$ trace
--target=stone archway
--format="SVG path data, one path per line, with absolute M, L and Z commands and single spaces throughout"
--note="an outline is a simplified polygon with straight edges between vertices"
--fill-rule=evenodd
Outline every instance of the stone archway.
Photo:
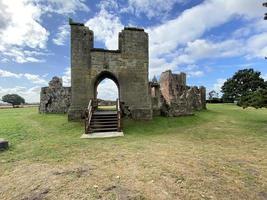
M 97 88 L 101 81 L 103 81 L 105 79 L 109 79 L 113 81 L 116 85 L 118 90 L 118 99 L 120 99 L 120 85 L 118 80 L 114 74 L 108 71 L 103 71 L 101 72 L 96 76 L 94 86 L 94 99 L 97 99 Z
M 96 85 L 105 78 L 108 78 L 112 80 L 117 84 L 119 92 L 119 99 L 131 113 L 131 116 L 135 119 L 152 119 L 152 109 L 150 91 L 148 77 L 148 35 L 143 29 L 126 27 L 119 33 L 118 40 L 119 41 L 118 50 L 110 50 L 94 48 L 94 33 L 87 27 L 80 23 L 75 23 L 71 21 L 70 23 L 71 27 L 71 84 L 72 90 L 71 105 L 69 109 L 68 116 L 69 120 L 73 120 L 80 119 L 84 110 L 88 105 L 89 100 L 96 98 Z

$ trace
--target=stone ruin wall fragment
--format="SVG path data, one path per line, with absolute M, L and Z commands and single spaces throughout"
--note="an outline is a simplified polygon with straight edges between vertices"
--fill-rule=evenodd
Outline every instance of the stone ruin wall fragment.
M 194 86 L 192 87 L 186 85 L 186 73 L 174 74 L 169 70 L 161 73 L 159 84 L 160 84 L 161 100 L 162 101 L 161 106 L 161 114 L 167 116 L 178 116 L 189 115 L 193 114 L 193 111 L 197 110 L 206 109 L 206 90 L 204 86 L 198 87 Z
M 43 87 L 41 88 L 40 97 L 40 101 L 39 112 L 42 113 L 67 113 L 70 106 L 71 100 L 71 87 L 63 87 L 62 83 L 62 79 L 57 77 L 53 77 L 53 79 L 49 82 L 49 86 L 47 87 Z

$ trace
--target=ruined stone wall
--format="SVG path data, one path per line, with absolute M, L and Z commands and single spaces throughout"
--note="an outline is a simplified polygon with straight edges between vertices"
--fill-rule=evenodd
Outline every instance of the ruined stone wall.
M 71 105 L 68 116 L 70 121 L 80 119 L 81 114 L 87 106 L 89 99 L 96 98 L 96 93 L 95 91 L 98 83 L 105 78 L 110 78 L 118 85 L 119 91 L 119 96 L 120 100 L 131 113 L 132 118 L 137 119 L 152 119 L 152 112 L 148 78 L 148 35 L 143 29 L 133 28 L 124 28 L 119 34 L 119 50 L 107 50 L 94 48 L 93 43 L 93 32 L 82 24 L 71 22 L 71 73 L 72 95 Z
M 200 110 L 206 108 L 206 92 L 205 87 L 199 87 L 193 86 L 195 87 L 186 86 L 186 74 L 184 73 L 178 74 L 174 74 L 169 70 L 162 73 L 160 79 L 160 88 L 162 97 L 161 99 L 162 103 L 161 112 L 163 115 L 170 116 L 174 116 L 191 115 L 194 110 Z
M 186 74 L 184 73 L 176 74 L 172 74 L 171 70 L 170 70 L 163 72 L 160 77 L 160 88 L 161 92 L 164 97 L 166 102 L 170 104 L 171 102 L 176 100 L 178 96 L 181 96 L 186 88 Z
M 80 23 L 76 23 L 70 20 L 71 32 L 71 83 L 72 87 L 71 104 L 68 114 L 69 120 L 79 120 L 90 99 L 97 99 L 96 89 L 98 84 L 105 78 L 109 78 L 117 84 L 119 91 L 119 97 L 125 116 L 129 116 L 135 119 L 152 119 L 152 115 L 158 115 L 161 113 L 168 116 L 177 116 L 191 114 L 193 110 L 199 110 L 205 108 L 205 98 L 206 92 L 204 87 L 188 87 L 186 84 L 186 73 L 173 74 L 170 70 L 162 73 L 159 85 L 155 84 L 149 84 L 148 77 L 148 35 L 143 29 L 135 28 L 125 28 L 118 35 L 119 42 L 117 50 L 110 50 L 94 48 L 94 34 L 92 30 Z M 52 89 L 43 89 L 45 93 Z
M 160 116 L 161 114 L 161 108 L 162 104 L 161 97 L 160 86 L 155 76 L 152 81 L 152 82 L 149 83 L 151 99 L 152 106 L 153 116 Z
M 62 79 L 57 77 L 53 77 L 53 79 L 49 82 L 49 86 L 41 88 L 40 97 L 40 101 L 39 112 L 42 113 L 67 113 L 70 106 L 71 100 L 71 87 L 63 87 L 62 83 Z

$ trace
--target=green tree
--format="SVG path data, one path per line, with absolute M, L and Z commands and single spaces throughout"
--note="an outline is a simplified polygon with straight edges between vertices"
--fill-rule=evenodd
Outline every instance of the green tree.
M 24 104 L 25 103 L 25 99 L 20 96 L 16 94 L 6 94 L 8 95 L 4 95 L 2 98 L 2 101 L 5 102 L 12 104 L 13 107 L 16 105 Z
M 247 95 L 241 97 L 241 99 L 239 103 L 239 106 L 242 106 L 244 108 L 250 107 L 259 108 L 263 108 L 263 107 L 267 108 L 267 89 L 258 89 L 258 90 Z
M 208 99 L 211 100 L 217 98 L 219 98 L 219 94 L 214 90 L 213 90 L 209 92 L 208 95 Z
M 224 102 L 232 102 L 237 101 L 238 103 L 241 99 L 241 98 L 252 94 L 252 93 L 257 91 L 257 90 L 266 88 L 266 86 L 264 82 L 264 79 L 260 77 L 261 73 L 257 71 L 254 71 L 254 69 L 242 69 L 244 70 L 240 70 L 234 74 L 234 76 L 230 78 L 226 81 L 222 87 L 222 91 L 223 95 L 222 97 Z

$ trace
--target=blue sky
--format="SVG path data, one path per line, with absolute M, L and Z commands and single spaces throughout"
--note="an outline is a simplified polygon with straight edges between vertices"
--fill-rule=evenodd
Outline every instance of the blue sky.
M 150 59 L 149 70 L 151 79 L 155 74 L 158 78 L 162 72 L 170 68 L 175 74 L 182 71 L 188 73 L 188 85 L 204 85 L 209 90 L 219 90 L 223 82 L 235 72 L 240 69 L 250 67 L 262 72 L 262 77 L 267 78 L 266 60 L 264 58 L 267 54 L 267 22 L 262 19 L 267 8 L 262 7 L 263 0 L 120 0 L 105 0 L 99 1 L 93 0 L 0 0 L 0 96 L 9 93 L 17 93 L 23 96 L 29 102 L 39 102 L 40 87 L 46 86 L 53 76 L 59 76 L 63 78 L 64 85 L 70 86 L 70 46 L 68 17 L 72 17 L 76 21 L 83 22 L 93 30 L 95 35 L 95 47 L 111 49 L 117 49 L 118 32 L 122 30 L 124 26 L 132 26 L 143 27 L 149 34 Z M 116 86 L 105 80 L 101 86 L 102 96 L 106 97 L 115 94 Z

